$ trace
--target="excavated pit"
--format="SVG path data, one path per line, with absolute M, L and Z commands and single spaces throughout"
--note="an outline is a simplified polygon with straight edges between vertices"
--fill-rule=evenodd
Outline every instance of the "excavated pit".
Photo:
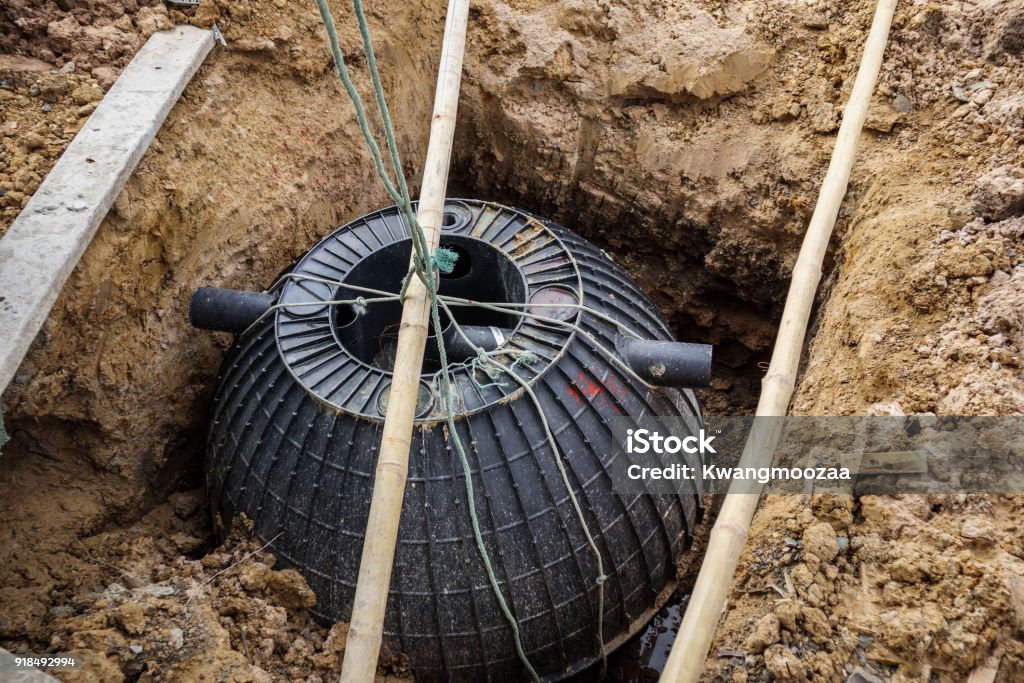
M 185 300 L 203 284 L 256 290 L 324 235 L 347 220 L 387 204 L 331 72 L 314 13 L 291 8 L 282 14 L 253 10 L 245 25 L 222 20 L 227 37 L 238 47 L 260 32 L 276 36 L 280 49 L 240 47 L 215 53 L 186 92 L 77 268 L 4 402 L 12 442 L 5 447 L 0 477 L 13 493 L 2 504 L 4 532 L 0 643 L 11 649 L 79 649 L 89 652 L 92 666 L 133 678 L 158 666 L 186 678 L 205 670 L 204 656 L 227 668 L 257 665 L 291 679 L 311 672 L 332 676 L 343 631 L 326 632 L 307 616 L 309 591 L 293 576 L 265 568 L 270 559 L 239 538 L 219 548 L 206 520 L 201 457 L 214 378 L 230 337 L 197 333 L 187 325 Z M 677 104 L 612 98 L 600 114 L 573 93 L 558 90 L 565 111 L 577 110 L 581 124 L 573 130 L 558 132 L 546 99 L 520 95 L 507 101 L 530 109 L 537 128 L 528 139 L 482 84 L 494 17 L 485 9 L 476 13 L 449 195 L 497 200 L 554 219 L 591 240 L 627 269 L 662 311 L 679 339 L 716 344 L 715 380 L 701 395 L 707 412 L 750 412 L 785 285 L 784 257 L 773 242 L 781 226 L 796 226 L 804 217 L 788 203 L 765 214 L 762 189 L 738 202 L 736 177 L 699 167 L 661 191 L 659 176 L 622 145 L 642 132 L 620 120 L 620 112 L 669 107 L 684 113 L 678 124 L 720 106 L 685 97 Z M 378 49 L 406 160 L 421 158 L 430 110 L 416 83 L 431 81 L 440 26 L 421 17 L 441 15 L 440 3 L 393 6 L 386 25 L 375 16 Z M 619 671 L 640 666 L 636 652 L 620 656 Z M 761 166 L 754 182 L 774 187 L 773 171 Z M 570 157 L 544 148 L 554 140 L 575 150 Z M 281 25 L 294 27 L 295 37 L 280 39 Z M 523 145 L 537 153 L 509 154 L 509 148 Z M 405 670 L 397 652 L 391 669 Z M 728 204 L 728 221 L 714 215 Z M 680 565 L 693 566 L 696 549 Z M 629 163 L 608 165 L 623 153 Z M 147 656 L 132 654 L 138 640 Z M 295 650 L 297 637 L 311 652 Z M 187 646 L 173 648 L 181 632 Z M 588 28 L 579 39 L 594 41 Z
M 313 595 L 296 574 L 273 570 L 271 557 L 241 533 L 221 545 L 212 537 L 202 493 L 201 454 L 214 378 L 231 338 L 196 332 L 187 324 L 186 299 L 200 285 L 257 290 L 335 226 L 387 204 L 333 72 L 316 11 L 309 3 L 268 4 L 214 0 L 189 15 L 156 3 L 9 3 L 0 13 L 1 48 L 20 59 L 1 61 L 0 208 L 4 230 L 144 36 L 173 22 L 218 23 L 230 44 L 211 55 L 173 112 L 70 279 L 2 404 L 11 440 L 0 461 L 0 646 L 20 651 L 79 651 L 102 680 L 197 680 L 201 676 L 286 680 L 336 677 L 345 626 L 326 631 L 307 616 Z M 591 12 L 581 2 L 474 2 L 450 194 L 500 201 L 552 219 L 602 247 L 634 277 L 670 322 L 678 339 L 716 344 L 715 380 L 701 398 L 711 414 L 751 412 L 796 252 L 822 176 L 874 3 L 688 2 L 675 6 L 628 1 Z M 1021 413 L 1020 384 L 1020 212 L 1012 193 L 1024 138 L 1018 11 L 902 3 L 834 244 L 839 268 L 829 261 L 794 410 L 807 414 L 922 412 Z M 1020 501 L 990 497 L 923 506 L 907 500 L 776 498 L 763 503 L 708 668 L 709 675 L 800 673 L 829 680 L 845 677 L 847 663 L 882 660 L 873 671 L 920 677 L 926 659 L 959 681 L 993 650 L 1024 672 L 1019 633 Z M 370 22 L 411 181 L 425 147 L 443 2 L 375 2 Z M 846 535 L 850 549 L 814 566 L 793 557 L 781 537 L 808 541 L 823 534 Z M 893 563 L 932 579 L 881 594 L 858 577 L 883 575 Z M 347 57 L 367 93 L 357 34 L 343 3 L 334 3 Z M 983 612 L 940 618 L 972 592 Z M 649 677 L 631 653 L 617 681 Z M 384 653 L 389 676 L 406 672 L 400 653 Z M 953 551 L 957 568 L 933 577 L 928 571 Z M 751 652 L 752 663 L 713 655 L 720 649 Z M 822 590 L 784 586 L 790 573 Z M 859 627 L 878 633 L 875 646 L 858 639 Z

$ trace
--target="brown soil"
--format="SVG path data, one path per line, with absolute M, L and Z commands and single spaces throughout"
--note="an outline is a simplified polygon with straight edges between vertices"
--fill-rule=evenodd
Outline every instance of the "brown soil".
M 0 466 L 0 645 L 16 650 L 80 649 L 94 661 L 94 680 L 266 680 L 332 678 L 344 632 L 327 633 L 304 616 L 305 587 L 240 538 L 215 548 L 194 488 L 201 484 L 201 444 L 213 378 L 228 341 L 189 328 L 184 303 L 197 285 L 259 288 L 332 227 L 386 203 L 333 70 L 313 3 L 208 0 L 187 14 L 150 2 L 9 1 L 0 10 L 0 228 L 5 230 L 146 34 L 173 22 L 218 23 L 230 45 L 212 53 L 173 112 L 74 273 L 3 402 L 11 441 Z M 598 243 L 630 269 L 684 339 L 717 343 L 716 381 L 704 395 L 709 413 L 750 412 L 797 250 L 824 171 L 874 4 L 866 0 L 623 2 L 488 0 L 473 5 L 451 193 L 501 200 L 553 218 Z M 900 4 L 878 90 L 834 243 L 794 410 L 803 414 L 1020 414 L 1024 408 L 1019 352 L 1024 348 L 1024 157 L 1024 3 L 1012 0 Z M 846 680 L 856 667 L 885 680 L 960 680 L 991 658 L 1002 681 L 1024 678 L 1024 506 L 1014 497 L 771 497 L 762 506 L 707 668 L 709 680 Z M 444 2 L 372 2 L 372 29 L 410 175 L 424 150 Z M 360 48 L 347 3 L 336 2 L 343 46 L 365 89 Z

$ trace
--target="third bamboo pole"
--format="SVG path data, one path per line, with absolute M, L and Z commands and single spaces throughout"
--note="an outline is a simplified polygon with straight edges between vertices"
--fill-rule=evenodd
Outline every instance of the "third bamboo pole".
M 830 163 L 792 275 L 791 283 L 769 368 L 763 382 L 755 417 L 785 417 L 793 393 L 808 322 L 822 272 L 822 265 L 843 198 L 847 189 L 857 146 L 880 68 L 897 0 L 880 0 L 877 5 L 857 76 L 847 104 Z M 680 629 L 660 680 L 664 683 L 694 683 L 700 679 L 719 619 L 725 609 L 733 575 L 746 543 L 748 530 L 762 489 L 756 482 L 736 482 L 730 489 L 710 536 L 708 548 Z M 769 465 L 781 432 L 782 420 L 756 421 L 746 443 L 739 467 Z

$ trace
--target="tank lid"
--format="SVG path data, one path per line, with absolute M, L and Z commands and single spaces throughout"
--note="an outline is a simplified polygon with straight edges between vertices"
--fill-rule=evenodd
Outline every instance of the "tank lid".
M 281 290 L 275 324 L 278 349 L 292 375 L 312 394 L 340 410 L 376 420 L 384 419 L 401 311 L 399 301 L 372 301 L 377 296 L 351 287 L 398 292 L 408 267 L 411 250 L 409 231 L 397 207 L 390 207 L 359 218 L 329 235 L 299 260 Z M 577 317 L 583 289 L 577 262 L 556 234 L 531 215 L 489 202 L 448 200 L 440 243 L 458 255 L 453 272 L 441 275 L 440 291 L 442 295 L 505 305 L 497 308 L 450 305 L 451 314 L 460 325 L 494 328 L 504 364 L 513 365 L 517 376 L 531 383 L 563 353 L 575 334 L 571 324 Z M 492 377 L 466 361 L 455 366 L 452 373 L 457 415 L 477 412 L 520 391 L 520 384 L 502 372 Z M 432 335 L 427 344 L 417 416 L 418 420 L 437 420 L 443 416 L 443 402 L 439 394 L 439 361 L 436 340 Z M 515 314 L 521 310 L 553 320 L 540 320 Z M 361 299 L 354 304 L 331 303 Z

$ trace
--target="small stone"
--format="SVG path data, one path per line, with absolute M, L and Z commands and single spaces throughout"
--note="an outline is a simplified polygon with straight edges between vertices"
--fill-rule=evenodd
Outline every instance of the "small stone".
M 70 74 L 75 72 L 76 66 L 73 61 L 69 61 L 61 67 L 58 71 L 58 73 L 63 74 Z
M 175 590 L 172 586 L 152 585 L 144 588 L 144 591 L 149 594 L 156 597 L 165 597 L 173 595 L 177 592 Z
M 977 92 L 972 98 L 972 102 L 980 106 L 985 104 L 989 102 L 992 98 L 993 94 L 993 90 L 985 89 Z
M 143 646 L 136 644 L 131 644 L 128 649 L 132 653 L 137 655 L 143 653 Z
M 883 679 L 882 679 L 873 673 L 862 667 L 857 667 L 847 678 L 845 683 L 884 683 Z
M 895 110 L 901 113 L 909 113 L 913 108 L 913 103 L 906 96 L 899 94 L 894 98 L 893 105 Z
M 80 199 L 76 199 L 69 204 L 67 208 L 69 211 L 76 212 L 84 211 L 88 208 L 88 204 Z
M 183 629 L 175 627 L 169 630 L 168 645 L 175 649 L 179 649 L 183 647 L 184 641 Z
M 44 103 L 41 108 L 42 112 L 45 113 L 50 113 L 52 109 L 52 106 L 48 103 Z

